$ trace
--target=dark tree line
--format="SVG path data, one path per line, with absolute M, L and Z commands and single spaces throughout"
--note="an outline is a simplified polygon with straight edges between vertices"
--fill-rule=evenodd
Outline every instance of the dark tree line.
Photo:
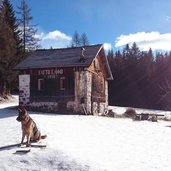
M 36 45 L 35 40 L 31 38 L 34 37 L 35 33 L 31 32 L 30 29 L 33 31 L 35 29 L 31 29 L 30 25 L 26 25 L 31 22 L 29 21 L 32 19 L 29 15 L 30 10 L 26 4 L 24 0 L 21 0 L 21 5 L 25 10 L 25 11 L 20 7 L 18 8 L 20 13 L 20 20 L 16 18 L 16 16 L 13 7 L 10 2 L 9 0 L 2 0 L 4 1 L 0 1 L 0 97 L 7 98 L 10 93 L 10 89 L 11 90 L 15 87 L 17 87 L 17 74 L 13 69 L 20 60 L 26 55 L 25 50 L 27 48 L 31 46 L 26 46 L 30 44 L 35 46 Z M 22 20 L 22 16 L 27 16 L 24 21 Z M 25 27 L 25 34 L 23 31 L 22 27 Z
M 9 90 L 11 89 L 11 85 L 15 82 L 16 76 L 12 70 L 15 65 L 16 65 L 18 61 L 21 56 L 22 46 L 20 36 L 21 32 L 19 31 L 16 17 L 12 6 L 9 1 L 10 0 L 4 0 L 1 5 L 0 8 L 0 96 L 5 97 L 9 94 Z
M 158 109 L 171 109 L 171 101 L 170 103 L 171 95 L 171 53 L 158 53 L 154 55 L 154 54 L 150 48 L 149 51 L 141 51 L 134 42 L 132 46 L 126 45 L 122 52 L 118 51 L 114 53 L 111 50 L 108 54 L 108 58 L 111 69 L 113 74 L 114 80 L 109 82 L 109 104 L 112 105 L 125 106 L 145 108 Z

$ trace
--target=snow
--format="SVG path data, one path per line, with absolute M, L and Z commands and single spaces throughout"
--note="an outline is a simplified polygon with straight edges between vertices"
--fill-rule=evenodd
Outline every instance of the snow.
M 29 111 L 29 113 L 35 121 L 43 134 L 47 134 L 47 139 L 41 141 L 42 144 L 47 144 L 47 148 L 31 148 L 31 152 L 24 154 L 19 154 L 15 153 L 18 147 L 6 149 L 0 149 L 0 171 L 11 171 L 9 170 L 17 171 L 21 170 L 50 171 L 114 171 L 170 171 L 171 167 L 170 163 L 171 157 L 171 150 L 170 146 L 171 138 L 171 122 L 160 120 L 158 122 L 142 121 L 132 121 L 131 119 L 123 118 L 112 118 L 97 116 L 67 115 L 37 113 Z M 20 123 L 16 121 L 17 113 L 18 98 L 17 98 L 11 102 L 7 102 L 0 104 L 0 147 L 17 143 L 19 143 L 21 139 L 21 132 Z M 116 107 L 113 108 L 123 113 L 125 109 Z
M 156 113 L 161 115 L 170 116 L 171 116 L 171 111 L 167 111 L 157 110 L 144 109 L 138 108 L 134 108 L 137 114 L 138 112 L 139 114 L 142 113 L 147 113 L 152 114 Z M 127 108 L 132 108 L 130 107 L 125 107 L 113 106 L 109 106 L 109 109 L 113 110 L 117 115 L 121 115 L 124 114 Z

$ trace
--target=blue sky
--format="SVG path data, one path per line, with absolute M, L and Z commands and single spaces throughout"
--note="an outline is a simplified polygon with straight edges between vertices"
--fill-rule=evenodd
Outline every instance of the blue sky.
M 26 2 L 31 9 L 30 13 L 33 17 L 33 23 L 38 25 L 38 36 L 42 39 L 41 44 L 43 48 L 48 48 L 52 46 L 54 48 L 63 47 L 67 47 L 70 43 L 71 38 L 76 30 L 80 35 L 84 32 L 87 34 L 90 44 L 98 44 L 100 43 L 105 44 L 106 49 L 110 48 L 117 49 L 122 49 L 127 43 L 131 44 L 135 41 L 142 50 L 148 50 L 150 47 L 154 50 L 171 50 L 171 0 L 71 0 L 26 0 Z M 15 10 L 20 3 L 20 0 L 10 0 Z

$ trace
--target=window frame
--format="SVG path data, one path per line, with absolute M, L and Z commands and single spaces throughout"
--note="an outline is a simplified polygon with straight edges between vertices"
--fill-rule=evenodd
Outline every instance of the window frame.
M 40 91 L 44 91 L 45 89 L 45 80 L 43 78 L 39 78 L 38 81 L 38 85 L 37 90 Z
M 61 91 L 65 91 L 66 89 L 66 77 L 60 77 L 60 82 L 59 80 L 60 84 L 59 82 L 60 86 L 59 84 L 59 90 Z

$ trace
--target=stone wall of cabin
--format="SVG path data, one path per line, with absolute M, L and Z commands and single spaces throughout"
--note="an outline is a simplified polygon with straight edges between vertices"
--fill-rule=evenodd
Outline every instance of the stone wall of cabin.
M 88 71 L 76 71 L 75 74 L 75 106 L 74 110 L 83 114 L 92 114 L 91 107 L 91 102 L 92 84 L 92 74 Z
M 104 99 L 106 100 L 102 101 L 92 101 L 92 111 L 93 115 L 102 115 L 105 111 L 106 109 L 107 111 L 108 105 L 108 83 L 105 79 L 105 85 L 104 90 L 105 88 L 105 94 Z
M 75 72 L 75 101 L 74 105 L 75 105 L 74 111 L 76 111 L 83 114 L 89 114 L 98 115 L 104 113 L 104 112 L 108 106 L 108 83 L 105 79 L 104 82 L 104 96 L 102 101 L 91 101 L 93 100 L 92 96 L 93 92 L 92 85 L 93 87 L 93 73 L 89 71 L 80 71 Z M 83 108 L 84 106 L 85 110 Z
M 30 105 L 29 104 L 30 94 L 30 76 L 29 74 L 25 74 L 23 75 L 19 75 L 19 105 L 26 106 Z
M 87 111 L 88 114 L 91 114 L 92 112 L 92 104 L 91 100 L 92 90 L 92 73 L 88 71 L 87 70 L 85 74 L 86 74 L 85 78 L 86 76 L 85 81 L 86 79 L 86 85 L 85 83 L 86 87 L 85 85 L 86 89 L 86 104 L 85 104 Z

